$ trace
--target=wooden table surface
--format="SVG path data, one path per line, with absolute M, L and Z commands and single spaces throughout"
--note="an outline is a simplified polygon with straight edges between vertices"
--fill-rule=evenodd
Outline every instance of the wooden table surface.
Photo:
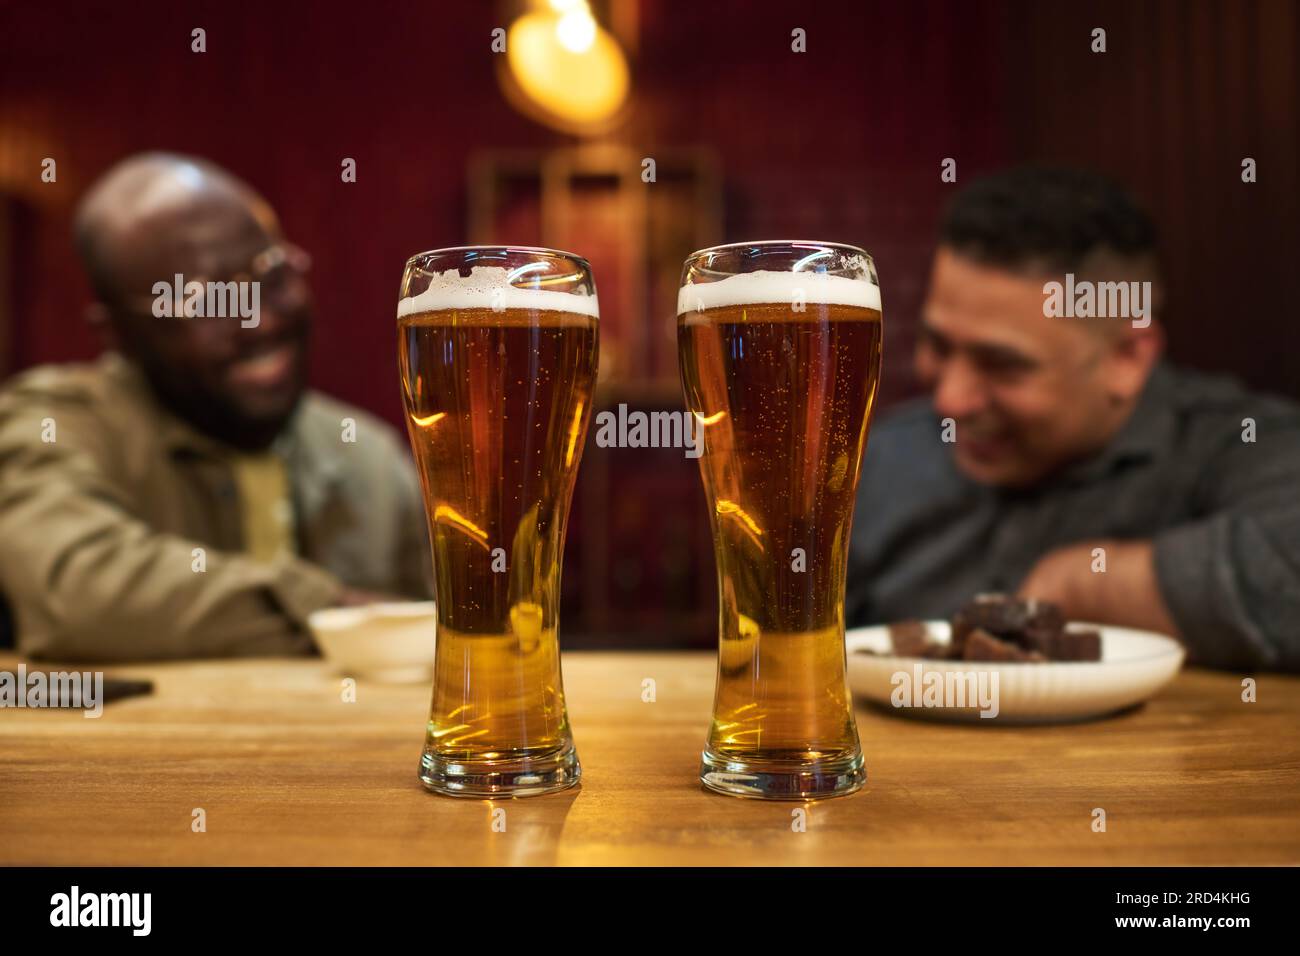
M 1241 702 L 1240 675 L 1187 670 L 1155 700 L 1138 710 L 1098 722 L 1058 727 L 964 726 L 902 718 L 864 705 L 857 719 L 869 770 L 868 787 L 853 796 L 808 804 L 744 800 L 705 792 L 697 782 L 697 762 L 710 714 L 715 658 L 707 653 L 569 652 L 563 662 L 569 709 L 585 777 L 577 789 L 540 797 L 492 802 L 441 797 L 426 793 L 415 777 L 430 688 L 358 682 L 356 703 L 343 702 L 340 678 L 319 660 L 209 662 L 114 668 L 109 674 L 146 676 L 156 682 L 155 694 L 111 703 L 97 721 L 69 711 L 0 709 L 0 864 L 445 865 L 729 865 L 1300 864 L 1300 677 L 1258 676 L 1258 703 Z M 641 681 L 655 679 L 658 700 L 642 702 Z M 1106 833 L 1091 829 L 1096 807 L 1107 812 Z M 191 831 L 196 807 L 206 814 L 206 832 Z M 795 808 L 806 810 L 806 831 L 791 828 Z M 504 833 L 492 828 L 497 807 L 506 810 Z M 0 656 L 0 670 L 13 670 L 19 660 Z

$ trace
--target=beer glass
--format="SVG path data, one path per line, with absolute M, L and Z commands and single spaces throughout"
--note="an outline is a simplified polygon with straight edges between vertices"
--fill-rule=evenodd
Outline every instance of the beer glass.
M 562 559 L 567 518 L 589 418 L 598 357 L 598 302 L 589 263 L 570 253 L 519 247 L 466 247 L 423 252 L 406 262 L 398 306 L 399 366 L 408 431 L 419 472 L 433 552 L 437 622 L 434 688 L 419 776 L 428 789 L 443 794 L 478 797 L 531 795 L 565 789 L 579 781 L 580 768 L 566 712 L 559 655 L 558 618 Z
M 879 379 L 882 331 L 880 293 L 872 260 L 862 249 L 828 243 L 783 241 L 733 244 L 695 252 L 685 262 L 678 303 L 678 357 L 687 406 L 704 434 L 700 467 L 710 511 L 719 588 L 719 658 L 712 725 L 702 758 L 701 781 L 712 790 L 746 797 L 804 799 L 848 794 L 865 784 L 866 774 L 845 674 L 844 597 L 851 521 L 870 415 Z

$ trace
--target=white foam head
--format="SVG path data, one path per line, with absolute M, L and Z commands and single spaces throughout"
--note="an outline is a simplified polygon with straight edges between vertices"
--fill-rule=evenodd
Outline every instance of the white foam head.
M 597 297 L 594 292 L 590 295 L 517 286 L 508 282 L 512 270 L 496 266 L 475 266 L 468 276 L 461 276 L 457 267 L 438 273 L 432 273 L 427 289 L 417 295 L 403 298 L 398 303 L 398 318 L 421 312 L 489 308 L 498 311 L 509 309 L 564 311 L 599 318 Z
M 713 282 L 693 283 L 682 286 L 679 291 L 677 310 L 679 315 L 727 306 L 796 303 L 856 306 L 881 311 L 880 287 L 867 280 L 821 273 L 756 271 L 732 276 Z

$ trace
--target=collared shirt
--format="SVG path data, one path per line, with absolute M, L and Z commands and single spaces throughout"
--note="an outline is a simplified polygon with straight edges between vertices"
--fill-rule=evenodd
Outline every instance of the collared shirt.
M 241 493 L 236 451 L 194 429 L 162 407 L 136 367 L 112 352 L 90 365 L 44 366 L 15 377 L 0 393 L 0 590 L 13 609 L 20 651 L 33 656 L 94 661 L 304 653 L 313 649 L 305 624 L 308 613 L 335 602 L 343 585 L 421 598 L 431 595 L 430 553 L 421 498 L 408 450 L 391 427 L 354 407 L 308 392 L 273 448 L 288 479 L 294 546 L 265 561 L 252 556 L 247 524 L 249 485 Z
M 1234 382 L 1162 365 L 1155 368 L 1131 417 L 1103 451 L 1029 490 L 1009 490 L 980 485 L 959 473 L 929 401 L 904 404 L 872 426 L 856 505 L 847 584 L 846 619 L 850 626 L 910 618 L 945 618 L 977 592 L 1014 591 L 1041 557 L 1058 547 L 1098 539 L 1151 540 L 1158 586 L 1194 662 L 1211 666 L 1300 669 L 1300 408 L 1285 400 L 1248 392 Z

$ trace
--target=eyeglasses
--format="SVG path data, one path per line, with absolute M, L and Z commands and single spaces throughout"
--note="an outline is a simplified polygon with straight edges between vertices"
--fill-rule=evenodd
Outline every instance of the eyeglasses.
M 117 306 L 135 314 L 158 316 L 157 306 L 170 293 L 170 315 L 177 317 L 186 317 L 185 303 L 188 296 L 185 290 L 197 281 L 205 290 L 217 286 L 237 289 L 240 284 L 256 282 L 259 288 L 259 296 L 263 301 L 282 302 L 292 293 L 301 291 L 300 284 L 311 268 L 311 257 L 306 251 L 288 241 L 280 241 L 271 244 L 254 256 L 244 268 L 221 278 L 198 275 L 183 276 L 180 289 L 168 282 L 168 292 L 151 295 L 120 296 Z

